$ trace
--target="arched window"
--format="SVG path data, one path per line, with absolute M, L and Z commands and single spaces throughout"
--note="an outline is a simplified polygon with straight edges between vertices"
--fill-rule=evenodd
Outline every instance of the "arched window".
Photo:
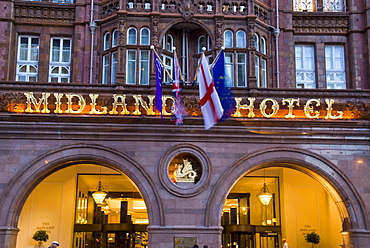
M 227 48 L 232 48 L 233 46 L 233 32 L 229 30 L 226 30 L 224 34 L 224 46 Z
M 127 32 L 128 34 L 127 44 L 130 45 L 136 45 L 137 43 L 137 32 L 136 28 L 130 27 L 132 28 L 129 28 Z
M 260 52 L 264 54 L 266 54 L 266 41 L 264 37 L 261 37 L 260 44 L 261 51 Z
M 256 51 L 260 51 L 259 36 L 256 34 L 254 34 L 254 35 L 253 39 L 254 37 L 255 47 Z
M 118 44 L 118 31 L 117 29 L 113 31 L 112 36 L 112 47 L 116 47 Z
M 173 47 L 174 41 L 172 36 L 171 35 L 167 35 L 166 48 L 167 51 L 173 52 Z
M 202 49 L 203 47 L 208 48 L 206 47 L 207 43 L 206 45 L 206 40 L 205 35 L 204 37 L 203 35 L 199 37 L 198 40 L 198 53 L 201 53 L 202 51 Z
M 108 31 L 104 36 L 104 50 L 106 50 L 110 48 L 110 34 Z
M 237 30 L 236 36 L 237 40 L 236 40 L 237 42 L 236 47 L 239 48 L 245 48 L 246 46 L 246 33 L 244 31 L 240 30 L 238 32 Z
M 140 45 L 149 45 L 150 43 L 150 32 L 148 28 L 142 28 L 140 32 Z

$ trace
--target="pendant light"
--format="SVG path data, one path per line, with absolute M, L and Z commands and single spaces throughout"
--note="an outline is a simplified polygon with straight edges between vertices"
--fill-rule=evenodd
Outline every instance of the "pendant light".
M 265 168 L 264 170 L 264 185 L 262 189 L 261 190 L 261 191 L 257 196 L 261 203 L 265 206 L 269 205 L 270 202 L 272 198 L 272 194 L 269 191 L 266 185 L 265 180 Z
M 104 201 L 105 198 L 108 194 L 104 189 L 101 183 L 101 166 L 100 169 L 100 176 L 97 188 L 97 190 L 92 193 L 92 196 L 94 200 L 97 205 L 101 205 Z

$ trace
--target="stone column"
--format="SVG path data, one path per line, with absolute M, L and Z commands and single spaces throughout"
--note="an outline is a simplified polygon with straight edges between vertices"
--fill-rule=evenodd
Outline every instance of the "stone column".
M 14 227 L 8 226 L 1 226 L 0 229 L 0 244 L 2 244 L 2 248 L 15 248 L 16 246 L 17 237 L 19 230 L 19 229 Z
M 341 233 L 343 238 L 343 248 L 355 248 L 370 247 L 370 231 L 363 229 L 349 229 L 351 230 L 344 231 Z

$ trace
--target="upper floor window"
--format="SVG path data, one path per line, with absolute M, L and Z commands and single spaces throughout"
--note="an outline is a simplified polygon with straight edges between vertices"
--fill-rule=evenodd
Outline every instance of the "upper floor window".
M 19 39 L 17 59 L 17 68 L 16 81 L 37 81 L 38 70 L 39 50 L 39 37 L 25 36 L 20 36 Z
M 128 34 L 127 44 L 130 45 L 136 45 L 137 43 L 137 32 L 136 28 L 130 27 L 132 28 L 129 28 L 127 32 Z
M 339 12 L 346 11 L 346 0 L 298 0 L 294 0 L 294 11 L 303 12 L 314 12 L 318 11 L 331 12 Z
M 150 45 L 150 32 L 148 28 L 142 28 L 140 32 L 140 45 Z
M 332 89 L 345 89 L 346 87 L 346 82 L 344 52 L 344 48 L 343 46 L 333 45 L 327 45 L 329 46 L 325 46 L 325 58 L 326 76 L 326 80 L 327 88 Z
M 236 47 L 239 48 L 246 48 L 246 33 L 244 31 L 240 30 L 238 32 L 237 30 L 236 36 L 236 40 L 237 42 Z
M 264 37 L 261 37 L 260 42 L 260 51 L 262 54 L 266 54 L 266 41 Z
M 296 45 L 295 48 L 295 54 L 296 76 L 296 87 L 299 88 L 306 88 L 311 89 L 316 87 L 315 65 L 314 46 L 310 45 Z
M 233 32 L 229 30 L 226 30 L 224 33 L 224 44 L 225 48 L 232 48 L 233 46 Z
M 254 34 L 254 36 L 253 37 L 256 51 L 258 51 L 259 53 L 260 49 L 260 40 L 258 34 Z
M 49 82 L 61 82 L 66 83 L 70 81 L 70 77 L 71 55 L 71 39 L 63 38 L 52 38 L 51 43 L 51 51 L 49 71 Z
M 104 50 L 106 50 L 110 48 L 110 34 L 108 31 L 104 36 Z

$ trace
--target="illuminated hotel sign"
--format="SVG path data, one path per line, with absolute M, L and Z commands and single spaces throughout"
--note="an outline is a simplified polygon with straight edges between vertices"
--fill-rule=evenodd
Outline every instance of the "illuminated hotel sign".
M 7 105 L 7 112 L 24 113 L 58 114 L 89 115 L 146 115 L 150 116 L 159 115 L 154 108 L 155 95 L 148 95 L 144 97 L 135 94 L 131 95 L 121 94 L 105 95 L 101 98 L 96 94 L 56 93 L 52 93 L 44 92 L 35 94 L 31 92 L 20 93 L 22 100 L 15 101 L 14 99 Z M 283 98 L 279 100 L 272 98 L 263 98 L 257 99 L 253 97 L 235 97 L 235 109 L 231 116 L 238 118 L 280 118 L 291 119 L 295 118 L 314 119 L 351 119 L 355 118 L 352 111 L 344 107 L 343 103 L 338 104 L 335 100 L 330 98 L 301 100 L 298 98 Z M 163 96 L 163 115 L 171 115 L 175 105 L 174 103 L 175 99 L 171 96 Z M 186 104 L 190 116 L 201 116 L 200 109 L 193 108 Z M 193 96 L 193 102 L 200 101 Z

